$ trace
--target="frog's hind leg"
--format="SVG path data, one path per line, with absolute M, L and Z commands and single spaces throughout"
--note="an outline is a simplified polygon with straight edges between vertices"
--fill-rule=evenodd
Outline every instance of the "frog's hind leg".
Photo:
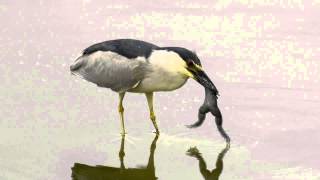
M 209 108 L 208 110 L 207 106 L 202 105 L 199 109 L 198 114 L 198 121 L 193 124 L 189 125 L 185 125 L 189 128 L 194 128 L 198 127 L 202 125 L 206 117 L 206 115 L 209 111 Z
M 210 112 L 211 112 L 214 117 L 215 115 L 215 122 L 220 133 L 226 141 L 228 143 L 230 143 L 230 138 L 223 128 L 222 123 L 223 125 L 223 120 L 222 115 L 216 103 L 214 106 L 210 106 L 213 108 L 210 108 Z

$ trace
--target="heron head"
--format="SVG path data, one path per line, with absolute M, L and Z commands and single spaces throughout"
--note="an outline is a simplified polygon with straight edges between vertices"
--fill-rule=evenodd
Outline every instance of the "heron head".
M 185 48 L 179 47 L 164 47 L 158 49 L 162 49 L 175 52 L 178 56 L 179 62 L 183 62 L 181 63 L 177 63 L 176 69 L 179 69 L 179 72 L 188 77 L 192 78 L 206 88 L 211 89 L 209 90 L 217 91 L 216 88 L 212 82 L 203 69 L 201 65 L 200 59 L 198 57 L 195 52 L 193 52 Z
M 195 52 L 194 52 L 187 50 L 187 52 L 183 57 L 183 58 L 186 63 L 186 64 L 185 68 L 187 72 L 186 75 L 192 78 L 206 88 L 211 89 L 209 90 L 217 91 L 216 87 L 214 85 L 208 76 L 203 69 L 199 58 L 198 57 Z
M 210 89 L 211 90 L 216 90 L 215 86 L 214 85 L 208 76 L 203 69 L 201 65 L 202 64 L 197 64 L 194 60 L 190 59 L 191 60 L 187 60 L 186 65 L 187 63 L 186 69 L 189 73 L 189 77 L 193 78 L 195 80 L 199 83 L 206 88 Z

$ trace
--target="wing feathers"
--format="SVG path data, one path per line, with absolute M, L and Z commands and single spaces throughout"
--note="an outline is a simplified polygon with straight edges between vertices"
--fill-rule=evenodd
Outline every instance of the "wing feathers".
M 128 60 L 127 58 L 112 52 L 98 51 L 92 54 L 81 56 L 74 64 L 69 67 L 72 73 L 80 76 L 90 82 L 97 84 L 98 86 L 110 88 L 115 91 L 125 91 L 135 86 L 143 79 L 145 73 L 146 65 L 147 67 L 145 60 L 141 59 Z

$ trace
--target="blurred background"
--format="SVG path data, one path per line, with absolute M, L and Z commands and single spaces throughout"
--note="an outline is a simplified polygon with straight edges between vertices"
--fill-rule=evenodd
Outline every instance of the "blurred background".
M 156 1 L 129 0 L 123 1 L 87 0 L 78 1 L 74 0 L 36 0 L 32 1 L 20 0 L 0 0 L 0 162 L 0 179 L 8 180 L 19 179 L 71 179 L 71 168 L 75 162 L 91 165 L 100 165 L 120 167 L 118 153 L 121 145 L 119 116 L 117 111 L 118 95 L 110 90 L 99 88 L 70 74 L 69 66 L 84 48 L 101 41 L 120 38 L 132 38 L 151 42 L 160 46 L 181 46 L 197 52 L 207 73 L 220 91 L 219 103 L 224 119 L 224 127 L 232 139 L 231 148 L 223 158 L 224 166 L 220 179 L 244 179 L 315 180 L 320 178 L 320 130 L 319 111 L 320 103 L 319 62 L 320 44 L 320 0 L 305 1 L 299 0 L 273 1 L 244 0 Z M 206 161 L 209 169 L 214 169 L 218 155 L 224 147 L 224 142 L 217 131 L 211 114 L 199 129 L 187 129 L 184 125 L 191 124 L 197 120 L 198 109 L 204 100 L 204 89 L 191 79 L 187 84 L 177 91 L 156 93 L 155 104 L 157 119 L 161 134 L 157 142 L 155 157 L 156 176 L 160 179 L 202 179 L 197 160 L 184 155 L 190 147 L 197 146 Z M 126 128 L 128 132 L 125 142 L 125 162 L 127 167 L 134 167 L 147 162 L 154 136 L 145 97 L 139 94 L 128 94 L 124 100 Z

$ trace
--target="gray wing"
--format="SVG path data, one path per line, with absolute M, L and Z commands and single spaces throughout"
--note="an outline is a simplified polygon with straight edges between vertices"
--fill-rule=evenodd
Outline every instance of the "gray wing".
M 143 78 L 145 74 L 147 64 L 144 58 L 138 58 L 129 60 L 125 57 L 110 51 L 98 51 L 89 55 L 84 55 L 78 58 L 73 65 L 69 66 L 72 73 L 80 76 L 90 82 L 94 83 L 99 86 L 102 87 L 110 88 L 115 91 L 119 92 L 123 92 L 136 86 Z

